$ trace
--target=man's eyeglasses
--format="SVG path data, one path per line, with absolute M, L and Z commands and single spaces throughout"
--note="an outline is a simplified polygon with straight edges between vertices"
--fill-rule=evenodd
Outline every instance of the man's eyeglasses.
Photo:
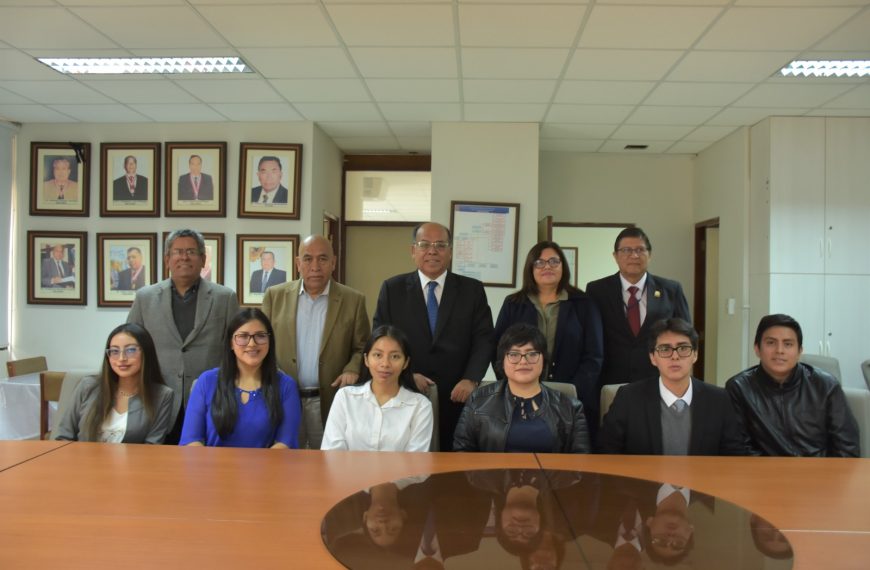
M 660 345 L 655 347 L 655 351 L 661 358 L 671 358 L 675 351 L 679 358 L 686 358 L 693 354 L 694 348 L 690 345 L 681 344 L 675 347 L 670 345 Z
M 116 360 L 120 359 L 122 355 L 129 359 L 133 358 L 140 354 L 141 350 L 140 346 L 131 345 L 122 349 L 114 347 L 112 348 L 106 349 L 106 354 L 110 360 Z
M 450 243 L 446 241 L 441 241 L 431 242 L 423 240 L 414 243 L 415 247 L 425 251 L 427 251 L 431 248 L 433 248 L 437 251 L 441 252 L 444 251 L 450 247 Z
M 634 255 L 641 256 L 645 255 L 650 251 L 645 247 L 639 247 L 633 248 L 627 247 L 623 247 L 616 250 L 619 254 L 625 256 L 629 256 Z
M 674 538 L 670 539 L 663 537 L 651 537 L 651 544 L 660 548 L 667 548 L 673 551 L 677 551 L 682 552 L 687 547 L 687 541 L 681 538 Z
M 169 251 L 170 257 L 184 257 L 182 256 L 195 257 L 201 254 L 199 250 L 194 248 L 174 248 Z
M 253 334 L 245 333 L 237 333 L 233 335 L 233 341 L 238 346 L 247 346 L 252 338 L 253 338 L 256 345 L 265 345 L 269 340 L 269 334 L 266 332 L 258 332 Z
M 559 267 L 561 264 L 561 259 L 558 257 L 551 257 L 547 259 L 536 259 L 533 263 L 533 267 L 537 269 L 542 269 L 546 266 L 553 268 Z
M 542 353 L 539 351 L 531 351 L 524 353 L 516 351 L 510 351 L 505 354 L 505 356 L 509 363 L 514 364 L 518 364 L 524 357 L 528 364 L 535 364 L 540 360 Z

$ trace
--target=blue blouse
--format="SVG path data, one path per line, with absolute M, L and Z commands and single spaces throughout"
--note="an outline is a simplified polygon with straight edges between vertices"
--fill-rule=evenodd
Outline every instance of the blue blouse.
M 237 388 L 238 415 L 235 428 L 227 439 L 221 439 L 212 420 L 211 407 L 217 387 L 219 369 L 215 368 L 202 373 L 191 391 L 185 414 L 183 427 L 179 446 L 199 441 L 208 446 L 245 447 L 270 447 L 275 443 L 282 443 L 291 448 L 298 448 L 298 434 L 301 416 L 301 404 L 296 383 L 292 378 L 279 371 L 279 392 L 283 409 L 283 420 L 275 429 L 271 425 L 268 410 L 260 389 L 251 393 L 247 405 L 241 402 L 241 390 Z

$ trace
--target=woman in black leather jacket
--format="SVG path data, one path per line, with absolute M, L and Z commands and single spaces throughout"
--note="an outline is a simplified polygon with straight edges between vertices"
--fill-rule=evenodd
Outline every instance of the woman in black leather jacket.
M 462 411 L 454 436 L 454 451 L 590 453 L 589 435 L 581 403 L 541 384 L 540 377 L 546 367 L 546 339 L 537 327 L 522 323 L 518 323 L 508 328 L 501 336 L 497 349 L 497 375 L 507 379 L 479 387 L 471 396 Z

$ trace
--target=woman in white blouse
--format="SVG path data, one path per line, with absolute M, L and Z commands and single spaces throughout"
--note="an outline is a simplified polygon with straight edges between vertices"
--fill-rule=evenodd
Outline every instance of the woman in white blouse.
M 173 390 L 164 384 L 161 374 L 154 344 L 148 332 L 138 324 L 128 323 L 119 326 L 112 331 L 107 340 L 102 371 L 100 378 L 86 377 L 76 386 L 71 405 L 65 412 L 55 433 L 54 439 L 114 443 L 162 443 L 173 423 Z
M 433 413 L 431 403 L 416 387 L 409 365 L 411 358 L 408 340 L 397 327 L 386 325 L 376 328 L 364 349 L 364 359 L 359 381 L 338 391 L 331 407 L 325 427 L 321 450 L 339 449 L 362 451 L 429 451 L 433 428 Z

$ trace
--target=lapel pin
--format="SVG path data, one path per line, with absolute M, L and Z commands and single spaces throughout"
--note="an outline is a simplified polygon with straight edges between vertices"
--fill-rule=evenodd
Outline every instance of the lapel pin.
M 661 292 L 658 290 L 657 289 L 654 293 L 654 297 L 656 298 L 660 298 L 661 296 Z

